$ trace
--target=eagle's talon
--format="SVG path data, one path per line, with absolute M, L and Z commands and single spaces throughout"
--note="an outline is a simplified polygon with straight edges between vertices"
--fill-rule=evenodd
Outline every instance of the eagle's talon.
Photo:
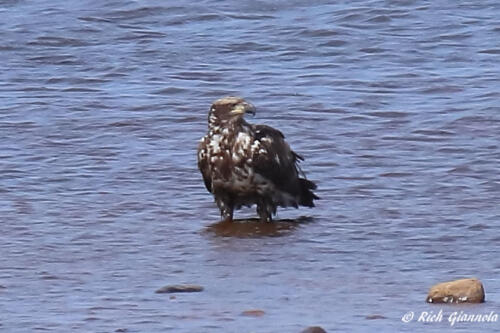
M 225 217 L 224 219 L 224 216 L 221 220 L 221 223 L 231 223 L 233 222 L 233 218 L 231 217 Z

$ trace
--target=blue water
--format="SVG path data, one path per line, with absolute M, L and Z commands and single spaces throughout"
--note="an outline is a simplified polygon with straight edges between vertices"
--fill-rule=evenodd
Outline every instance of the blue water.
M 400 318 L 410 311 L 488 313 L 499 310 L 500 132 L 500 5 L 495 1 L 337 1 L 176 1 L 38 1 L 0 2 L 0 232 L 0 331 L 12 332 L 298 332 L 310 325 L 321 325 L 327 332 L 420 331 L 500 331 L 498 323 L 447 323 L 403 323 Z M 314 209 L 280 209 L 274 226 L 261 226 L 252 220 L 240 221 L 228 229 L 217 224 L 219 213 L 196 168 L 196 144 L 206 131 L 207 112 L 212 101 L 226 95 L 241 95 L 257 106 L 257 115 L 247 121 L 280 128 L 293 148 L 307 159 L 301 164 L 309 179 L 317 181 L 320 200 Z M 473 276 L 483 280 L 487 303 L 466 307 L 430 305 L 424 302 L 428 289 L 433 283 Z M 204 292 L 191 294 L 154 294 L 160 286 L 190 282 L 204 286 Z M 242 210 L 235 217 L 243 219 L 256 216 L 254 210 Z M 265 312 L 258 318 L 241 315 L 254 308 Z

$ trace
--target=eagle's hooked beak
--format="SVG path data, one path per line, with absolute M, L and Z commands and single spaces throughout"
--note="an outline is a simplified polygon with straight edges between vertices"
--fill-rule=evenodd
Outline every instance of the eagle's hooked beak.
M 231 112 L 231 114 L 235 115 L 242 114 L 246 114 L 246 113 L 250 114 L 255 115 L 256 111 L 256 109 L 252 104 L 245 101 L 245 102 L 238 103 Z

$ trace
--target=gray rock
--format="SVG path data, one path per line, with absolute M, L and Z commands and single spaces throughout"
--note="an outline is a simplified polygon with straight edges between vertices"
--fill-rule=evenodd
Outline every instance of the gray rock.
M 188 284 L 180 284 L 178 285 L 168 285 L 161 288 L 155 291 L 157 293 L 172 293 L 191 292 L 200 292 L 204 290 L 203 286 Z
M 318 326 L 311 326 L 302 331 L 301 333 L 327 333 L 324 329 Z
M 364 318 L 368 320 L 387 319 L 386 318 L 386 317 L 382 315 L 378 314 L 372 314 L 374 315 L 369 315 Z

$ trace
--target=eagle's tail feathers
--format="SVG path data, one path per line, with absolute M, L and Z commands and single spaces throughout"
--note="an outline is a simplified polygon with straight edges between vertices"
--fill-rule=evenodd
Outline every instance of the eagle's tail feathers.
M 317 187 L 315 183 L 306 179 L 300 178 L 299 177 L 300 195 L 299 204 L 303 206 L 311 207 L 315 207 L 313 200 L 315 199 L 319 199 L 319 197 L 315 195 L 312 191 L 313 190 Z

